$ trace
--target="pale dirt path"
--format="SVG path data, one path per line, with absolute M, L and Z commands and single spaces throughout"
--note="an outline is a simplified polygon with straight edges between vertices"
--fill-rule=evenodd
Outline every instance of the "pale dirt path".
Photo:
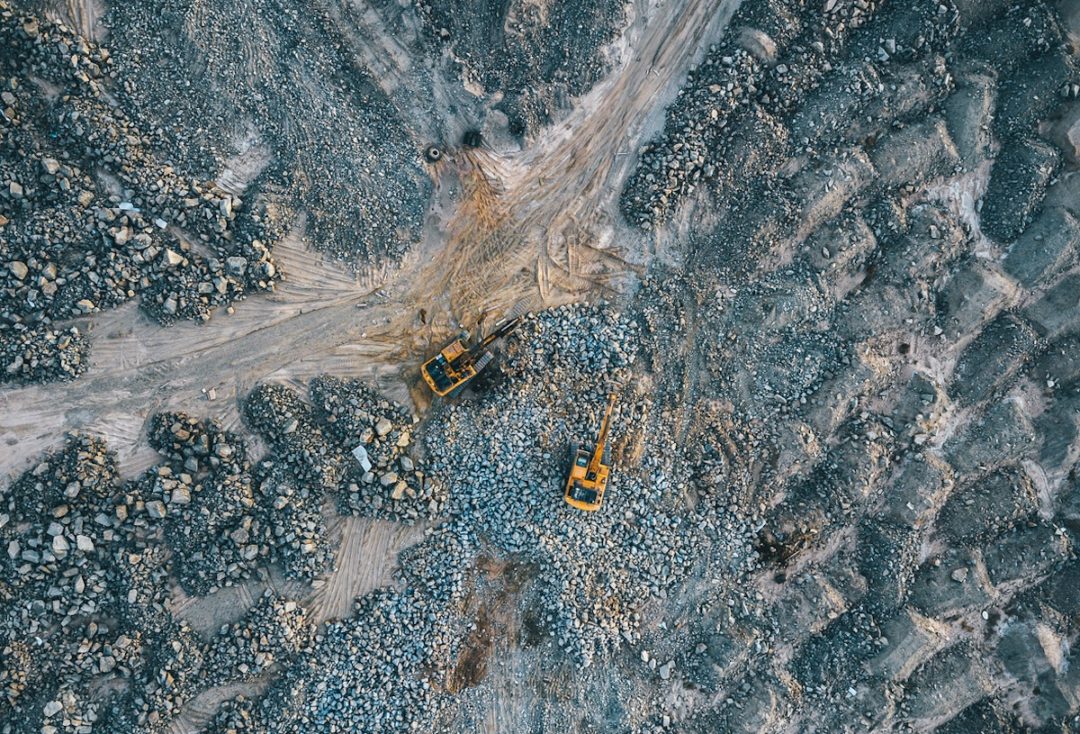
M 420 541 L 424 537 L 425 525 L 406 526 L 388 521 L 357 517 L 340 517 L 331 531 L 340 534 L 336 570 L 310 597 L 307 606 L 312 619 L 318 623 L 351 615 L 353 602 L 359 596 L 373 589 L 392 584 L 399 551 Z
M 547 129 L 521 153 L 509 154 L 481 151 L 470 155 L 468 163 L 484 172 L 500 209 L 494 219 L 464 208 L 449 228 L 451 246 L 443 249 L 428 268 L 429 278 L 453 294 L 454 311 L 467 314 L 489 309 L 504 312 L 518 301 L 546 303 L 579 299 L 602 291 L 630 272 L 639 272 L 650 256 L 648 239 L 622 223 L 617 207 L 623 183 L 634 167 L 640 145 L 663 126 L 664 111 L 684 82 L 687 71 L 722 33 L 740 0 L 670 0 L 664 4 L 639 0 L 632 5 L 632 22 L 612 52 L 623 57 L 617 69 L 578 101 L 565 119 Z
M 104 0 L 56 0 L 54 11 L 48 14 L 63 22 L 85 37 L 96 42 L 102 42 L 107 35 L 107 30 L 102 22 L 105 11 Z
M 267 580 L 254 580 L 222 589 L 207 598 L 188 597 L 180 588 L 174 588 L 169 607 L 173 614 L 189 623 L 194 630 L 209 640 L 221 626 L 237 621 L 268 587 L 300 602 L 307 611 L 309 620 L 317 624 L 350 616 L 355 599 L 377 588 L 393 584 L 398 552 L 422 540 L 425 530 L 425 525 L 406 526 L 388 521 L 357 517 L 334 516 L 329 523 L 329 531 L 338 548 L 335 571 L 314 587 L 280 578 L 276 574 Z M 202 731 L 221 703 L 238 695 L 257 696 L 269 683 L 269 677 L 251 683 L 226 685 L 203 691 L 185 706 L 182 713 L 170 727 L 171 734 L 193 734 Z
M 134 418 L 144 419 L 161 410 L 174 409 L 222 417 L 229 426 L 238 418 L 237 397 L 246 393 L 255 383 L 294 362 L 350 344 L 362 346 L 366 325 L 379 322 L 383 307 L 376 303 L 363 310 L 356 308 L 366 295 L 351 278 L 318 266 L 316 258 L 293 245 L 283 244 L 276 254 L 288 276 L 275 295 L 258 296 L 236 305 L 235 315 L 216 314 L 209 324 L 179 323 L 164 329 L 149 321 L 133 304 L 106 313 L 88 323 L 93 339 L 92 366 L 84 376 L 74 382 L 0 390 L 0 431 L 10 444 L 0 457 L 0 473 L 8 474 L 26 466 L 34 455 L 61 442 L 65 431 L 82 428 L 105 435 L 122 456 L 135 451 L 129 427 Z M 359 358 L 351 370 L 347 364 L 339 365 L 345 374 L 366 372 Z M 216 388 L 217 402 L 210 406 L 203 391 Z M 386 347 L 372 343 L 368 354 L 381 354 Z

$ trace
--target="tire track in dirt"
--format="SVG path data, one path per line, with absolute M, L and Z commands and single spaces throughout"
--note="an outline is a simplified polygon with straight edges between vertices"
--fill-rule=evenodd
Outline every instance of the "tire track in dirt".
M 169 734 L 199 734 L 205 731 L 207 725 L 223 703 L 240 695 L 250 698 L 257 698 L 269 685 L 269 681 L 262 680 L 254 682 L 230 684 L 209 689 L 200 693 L 185 706 L 183 711 L 169 726 Z
M 359 596 L 378 587 L 392 584 L 399 551 L 416 543 L 423 537 L 424 527 L 419 525 L 410 527 L 388 521 L 352 516 L 335 518 L 337 527 L 331 530 L 339 535 L 338 554 L 335 570 L 311 596 L 308 603 L 310 618 L 317 623 L 351 615 L 353 602 Z
M 633 168 L 639 143 L 662 125 L 665 108 L 708 43 L 719 36 L 739 4 L 738 0 L 673 0 L 649 13 L 645 2 L 635 3 L 637 16 L 622 40 L 638 52 L 581 99 L 566 119 L 547 130 L 519 155 L 501 155 L 481 150 L 466 157 L 464 175 L 486 179 L 494 192 L 500 212 L 494 217 L 483 207 L 464 202 L 450 226 L 450 242 L 435 258 L 419 282 L 438 282 L 437 292 L 454 293 L 451 305 L 459 316 L 488 311 L 503 312 L 522 299 L 535 306 L 550 305 L 600 291 L 647 261 L 648 253 L 613 249 L 614 240 L 644 244 L 644 237 L 620 224 L 616 201 L 623 182 Z
M 63 4 L 55 1 L 52 8 L 46 10 L 46 14 L 63 22 L 88 39 L 97 42 L 101 42 L 107 34 L 107 30 L 101 21 L 104 14 L 103 0 L 64 0 Z
M 9 474 L 28 464 L 35 455 L 62 442 L 66 431 L 83 428 L 104 435 L 121 454 L 139 450 L 140 437 L 123 427 L 167 408 L 214 415 L 234 425 L 239 419 L 238 400 L 258 381 L 272 375 L 288 377 L 287 366 L 301 359 L 311 360 L 348 344 L 359 366 L 386 353 L 392 344 L 365 341 L 366 329 L 386 322 L 385 307 L 376 303 L 361 311 L 356 308 L 370 293 L 358 288 L 354 279 L 324 266 L 296 242 L 283 245 L 277 254 L 288 278 L 275 295 L 238 303 L 235 315 L 217 314 L 208 325 L 183 322 L 164 329 L 149 320 L 131 303 L 81 325 L 90 331 L 94 344 L 91 367 L 82 378 L 74 382 L 0 390 L 0 431 L 8 440 L 9 449 L 0 453 L 0 473 Z M 203 391 L 215 387 L 218 401 L 210 407 Z
M 615 235 L 599 232 L 599 222 L 613 223 L 619 185 L 633 164 L 633 155 L 622 156 L 663 119 L 665 101 L 674 94 L 702 46 L 719 33 L 737 5 L 737 1 L 672 0 L 646 15 L 644 1 L 636 4 L 638 15 L 625 38 L 641 50 L 580 101 L 574 112 L 514 159 L 483 153 L 473 162 L 498 181 L 504 212 L 482 238 L 459 237 L 444 245 L 436 241 L 420 248 L 399 267 L 364 285 L 306 251 L 296 237 L 275 249 L 285 277 L 276 295 L 239 303 L 233 316 L 216 315 L 209 325 L 182 323 L 163 330 L 129 306 L 104 315 L 89 323 L 94 338 L 93 365 L 81 379 L 72 383 L 25 387 L 0 392 L 4 434 L 11 437 L 0 463 L 0 472 L 15 472 L 41 451 L 59 445 L 66 430 L 85 427 L 121 441 L 117 448 L 133 451 L 127 432 L 114 429 L 108 422 L 168 409 L 221 413 L 235 424 L 238 397 L 262 378 L 289 378 L 292 365 L 309 376 L 324 357 L 367 378 L 386 376 L 401 385 L 400 363 L 417 357 L 456 326 L 450 322 L 424 326 L 415 319 L 419 309 L 441 314 L 451 291 L 463 297 L 452 305 L 461 322 L 487 311 L 497 316 L 521 301 L 536 308 L 579 298 L 605 280 L 628 272 L 609 251 L 590 255 Z M 203 390 L 215 386 L 220 401 L 212 411 L 205 410 Z M 451 231 L 467 232 L 470 224 L 451 221 Z M 444 229 L 434 226 L 428 236 L 438 237 Z M 587 273 L 587 264 L 595 265 L 600 274 Z M 423 252 L 435 255 L 425 266 Z

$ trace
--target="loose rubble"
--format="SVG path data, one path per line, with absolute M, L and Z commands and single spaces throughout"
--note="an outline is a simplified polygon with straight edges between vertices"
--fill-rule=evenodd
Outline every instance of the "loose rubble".
M 247 731 L 326 730 L 329 720 L 367 731 L 397 731 L 429 727 L 454 701 L 443 692 L 463 650 L 464 606 L 483 549 L 522 559 L 535 569 L 543 625 L 552 631 L 558 644 L 582 667 L 639 638 L 640 603 L 651 596 L 662 599 L 692 570 L 706 548 L 735 565 L 752 563 L 750 524 L 730 514 L 724 502 L 707 503 L 693 522 L 668 512 L 685 481 L 675 465 L 676 448 L 670 444 L 635 466 L 621 467 L 608 491 L 618 511 L 590 517 L 572 510 L 561 501 L 561 478 L 569 441 L 588 441 L 609 389 L 624 395 L 616 414 L 616 446 L 632 431 L 648 431 L 647 404 L 626 387 L 637 353 L 637 325 L 606 308 L 572 307 L 550 310 L 531 318 L 515 333 L 491 387 L 474 400 L 446 406 L 424 430 L 429 475 L 451 490 L 427 539 L 401 556 L 402 590 L 377 591 L 358 601 L 353 617 L 334 624 L 317 639 L 307 663 L 293 668 L 257 706 L 239 700 L 223 716 L 243 719 Z M 358 384 L 322 378 L 311 383 L 314 411 L 283 387 L 263 386 L 249 398 L 249 415 L 268 439 L 280 433 L 269 426 L 293 427 L 274 446 L 311 484 L 342 485 L 340 467 L 353 460 L 331 450 L 336 439 L 376 441 L 379 420 L 369 412 L 374 405 L 400 422 L 407 417 Z M 376 464 L 384 456 L 377 444 L 369 452 Z M 313 418 L 321 411 L 328 421 L 320 425 Z
M 361 381 L 318 376 L 306 388 L 266 381 L 239 398 L 244 424 L 228 431 L 214 420 L 171 411 L 149 418 L 148 435 L 160 463 L 126 482 L 101 440 L 79 435 L 1 489 L 0 727 L 15 732 L 166 732 L 205 691 L 224 698 L 205 730 L 252 734 L 349 731 L 550 731 L 703 732 L 730 731 L 1069 731 L 1080 725 L 1080 562 L 1080 322 L 1076 159 L 1068 144 L 1080 101 L 1080 59 L 1067 3 L 747 0 L 668 109 L 663 132 L 640 152 L 619 204 L 628 225 L 650 231 L 648 245 L 617 228 L 629 246 L 658 252 L 614 305 L 567 305 L 529 315 L 471 390 L 419 417 Z M 482 104 L 498 104 L 517 136 L 541 135 L 565 95 L 584 92 L 605 70 L 601 48 L 626 20 L 623 8 L 596 2 L 572 9 L 510 4 L 503 15 L 431 2 L 412 8 L 381 4 L 347 17 L 360 42 L 324 13 L 298 14 L 285 2 L 252 22 L 220 6 L 115 9 L 118 59 L 50 24 L 5 24 L 4 39 L 51 38 L 33 57 L 66 98 L 4 66 L 2 137 L 52 103 L 60 130 L 101 119 L 93 90 L 115 71 L 124 91 L 110 90 L 141 130 L 162 119 L 186 132 L 172 141 L 115 143 L 126 150 L 171 150 L 177 170 L 206 171 L 239 152 L 235 143 L 182 122 L 195 109 L 213 129 L 236 131 L 256 119 L 251 150 L 270 146 L 275 161 L 238 201 L 201 184 L 193 218 L 214 231 L 193 250 L 162 240 L 154 269 L 189 269 L 205 244 L 243 241 L 270 191 L 312 217 L 317 247 L 345 258 L 399 257 L 409 246 L 430 191 L 412 178 L 435 134 L 409 140 L 432 107 L 402 103 L 415 80 L 394 59 L 423 60 L 440 104 L 452 97 L 442 77 L 485 87 L 435 127 L 473 126 Z M 90 168 L 35 133 L 19 143 L 38 157 L 0 159 L 0 237 L 27 230 L 37 207 L 93 206 L 117 196 L 91 224 L 113 253 L 133 249 L 149 194 L 112 193 Z M 338 514 L 413 525 L 424 538 L 399 554 L 392 584 L 361 593 L 347 616 L 320 624 L 299 599 L 339 571 L 328 527 Z M 61 294 L 47 333 L 11 324 L 13 381 L 79 371 L 87 359 L 83 316 L 118 303 L 97 289 Z M 591 442 L 607 394 L 615 393 L 612 480 L 600 513 L 576 513 L 561 500 L 569 444 Z M 166 37 L 205 18 L 229 41 L 186 39 L 207 56 L 209 93 L 170 103 L 181 83 Z M 0 263 L 10 303 L 71 271 L 18 249 Z M 197 633 L 175 613 L 181 601 L 260 592 L 223 623 Z M 236 70 L 261 58 L 249 39 L 328 69 L 357 68 L 349 82 L 329 73 L 314 81 L 267 63 L 255 77 Z M 382 23 L 400 36 L 377 80 L 355 59 Z M 139 264 L 151 315 L 190 315 Z M 265 271 L 269 256 L 218 253 L 236 282 Z M 386 194 L 379 207 L 364 209 L 372 191 Z
M 493 107 L 506 115 L 508 132 L 516 138 L 534 134 L 555 119 L 566 97 L 582 95 L 597 82 L 609 65 L 605 58 L 604 46 L 613 41 L 625 22 L 626 9 L 622 3 L 611 0 L 590 0 L 541 8 L 525 4 L 509 12 L 507 7 L 480 8 L 459 0 L 424 0 L 416 5 L 427 42 L 435 53 L 447 48 L 456 60 L 462 80 L 477 83 L 487 95 L 502 95 Z
M 273 449 L 275 459 L 292 475 L 301 498 L 318 503 L 322 492 L 336 493 L 339 512 L 409 522 L 439 516 L 445 511 L 446 486 L 429 476 L 420 457 L 411 454 L 415 418 L 405 409 L 385 399 L 359 380 L 342 380 L 324 375 L 311 381 L 309 389 L 312 406 L 305 403 L 297 393 L 282 385 L 262 384 L 249 395 L 245 404 L 248 421 Z M 371 468 L 366 468 L 356 454 L 360 446 Z
M 207 321 L 216 308 L 229 305 L 251 292 L 271 290 L 279 276 L 270 251 L 281 234 L 282 216 L 253 188 L 242 201 L 211 182 L 191 177 L 154 154 L 153 134 L 136 124 L 109 95 L 116 73 L 109 50 L 90 43 L 63 25 L 18 14 L 6 3 L 0 3 L 0 75 L 4 105 L 0 123 L 0 337 L 0 382 L 35 382 L 79 377 L 89 364 L 89 343 L 80 325 L 69 322 L 119 305 L 138 296 L 143 311 L 163 325 L 182 319 Z
M 0 718 L 6 732 L 48 731 L 165 732 L 187 701 L 214 681 L 240 680 L 304 649 L 309 632 L 297 604 L 269 596 L 241 622 L 225 632 L 218 643 L 210 646 L 169 612 L 169 581 L 178 571 L 178 557 L 195 549 L 167 550 L 174 542 L 166 504 L 143 491 L 168 475 L 167 464 L 132 482 L 119 482 L 115 458 L 99 439 L 73 436 L 62 450 L 47 457 L 4 489 L 0 533 L 6 552 L 2 558 L 5 594 L 0 606 L 3 617 Z M 244 638 L 254 641 L 241 649 L 237 647 Z
M 426 119 L 432 94 L 430 78 L 410 96 L 392 98 L 354 49 L 352 32 L 336 26 L 331 11 L 297 3 L 252 7 L 252 13 L 237 13 L 234 2 L 218 2 L 207 6 L 121 4 L 110 8 L 110 38 L 113 66 L 125 81 L 115 92 L 132 118 L 149 128 L 174 133 L 162 136 L 161 147 L 191 170 L 210 170 L 244 191 L 245 200 L 260 189 L 274 192 L 274 201 L 286 211 L 304 212 L 304 232 L 312 247 L 359 271 L 396 262 L 417 242 L 433 188 L 422 158 L 423 146 L 405 125 Z M 184 60 L 197 54 L 199 84 L 191 83 L 191 69 Z M 202 30 L 208 23 L 218 30 L 209 35 Z

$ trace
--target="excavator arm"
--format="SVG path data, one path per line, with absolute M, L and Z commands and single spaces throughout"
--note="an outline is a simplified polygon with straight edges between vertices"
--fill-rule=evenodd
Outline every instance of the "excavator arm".
M 594 476 L 599 472 L 608 438 L 611 414 L 617 397 L 612 393 L 609 398 L 599 433 L 595 449 L 589 463 L 587 471 L 589 476 Z
M 498 339 L 513 331 L 521 323 L 521 318 L 517 317 L 509 320 L 498 326 L 495 330 L 476 345 L 472 351 L 477 352 L 482 352 L 485 348 Z
M 501 324 L 489 335 L 471 348 L 465 346 L 468 336 L 467 332 L 463 332 L 437 355 L 421 365 L 421 375 L 435 393 L 440 396 L 453 395 L 487 366 L 493 358 L 493 354 L 486 350 L 488 346 L 517 327 L 521 321 L 521 317 L 515 317 Z

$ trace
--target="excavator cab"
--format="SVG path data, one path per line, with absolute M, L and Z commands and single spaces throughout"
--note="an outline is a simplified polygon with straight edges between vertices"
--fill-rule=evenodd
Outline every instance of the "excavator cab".
M 567 503 L 580 510 L 591 512 L 600 509 L 610 474 L 610 450 L 608 446 L 608 437 L 611 414 L 616 400 L 613 393 L 609 398 L 600 429 L 596 445 L 591 452 L 575 445 L 571 447 L 570 457 L 571 461 L 564 490 L 564 498 Z
M 436 395 L 442 397 L 456 395 L 493 360 L 494 354 L 486 348 L 494 342 L 507 334 L 519 325 L 521 318 L 514 318 L 503 322 L 487 337 L 471 347 L 466 346 L 469 336 L 467 331 L 462 332 L 436 355 L 422 365 L 421 374 L 424 380 Z

